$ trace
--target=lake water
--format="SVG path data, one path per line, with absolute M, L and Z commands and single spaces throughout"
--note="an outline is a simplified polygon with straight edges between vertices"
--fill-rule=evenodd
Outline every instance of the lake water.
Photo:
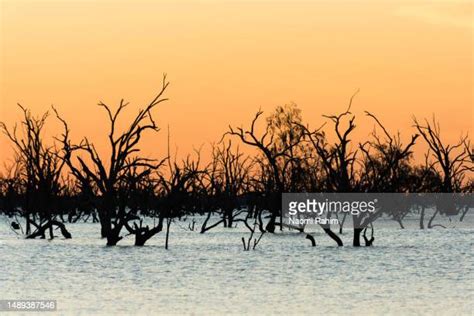
M 264 236 L 255 251 L 243 252 L 241 237 L 250 235 L 241 222 L 238 228 L 228 229 L 219 227 L 202 234 L 185 230 L 187 223 L 173 224 L 170 236 L 170 250 L 164 250 L 164 232 L 149 240 L 145 247 L 133 247 L 133 238 L 127 238 L 115 247 L 105 247 L 105 241 L 99 238 L 99 225 L 89 223 L 68 224 L 68 228 L 74 237 L 69 240 L 23 240 L 8 230 L 6 218 L 0 218 L 0 299 L 56 299 L 58 306 L 57 314 L 87 315 L 96 314 L 253 314 L 320 314 L 473 315 L 473 238 L 472 218 L 467 217 L 464 222 L 441 220 L 448 228 L 418 229 L 416 219 L 404 221 L 407 228 L 403 230 L 393 221 L 379 220 L 376 224 L 374 247 L 352 248 L 351 243 L 351 231 L 348 226 L 342 238 L 346 246 L 339 248 L 319 229 L 315 228 L 316 247 L 311 247 L 304 234 L 293 232 Z

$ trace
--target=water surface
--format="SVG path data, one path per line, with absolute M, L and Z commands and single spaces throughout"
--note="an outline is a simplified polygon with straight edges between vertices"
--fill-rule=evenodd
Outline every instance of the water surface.
M 243 252 L 241 237 L 250 235 L 243 225 L 233 229 L 216 228 L 204 234 L 188 231 L 185 223 L 173 224 L 170 239 L 170 250 L 164 250 L 164 234 L 160 233 L 148 242 L 145 247 L 133 247 L 133 238 L 127 238 L 115 247 L 104 247 L 105 242 L 99 238 L 99 225 L 89 223 L 68 224 L 68 228 L 74 237 L 70 240 L 26 240 L 19 238 L 7 229 L 6 218 L 0 218 L 0 299 L 55 299 L 58 303 L 58 313 L 80 315 L 103 314 L 244 314 L 354 314 L 473 315 L 473 281 L 472 226 L 467 218 L 464 223 L 444 221 L 448 228 L 418 230 L 416 219 L 404 221 L 407 228 L 402 231 L 394 221 L 385 220 L 377 221 L 374 247 L 357 249 L 351 246 L 351 231 L 347 228 L 342 238 L 346 246 L 339 248 L 320 230 L 315 229 L 316 247 L 312 247 L 302 234 L 291 232 L 264 236 L 256 251 Z

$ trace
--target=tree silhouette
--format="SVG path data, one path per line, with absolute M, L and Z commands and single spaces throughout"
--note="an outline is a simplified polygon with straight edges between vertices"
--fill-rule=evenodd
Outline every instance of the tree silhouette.
M 29 110 L 19 104 L 18 105 L 22 112 L 23 116 L 21 123 L 21 129 L 22 135 L 19 135 L 17 125 L 10 129 L 1 121 L 0 128 L 12 143 L 19 162 L 21 173 L 25 188 L 25 196 L 24 205 L 22 205 L 23 215 L 26 220 L 26 232 L 27 237 L 32 239 L 38 237 L 45 238 L 48 230 L 50 239 L 54 238 L 53 226 L 57 226 L 65 238 L 71 238 L 70 234 L 67 230 L 64 224 L 56 220 L 57 213 L 52 212 L 57 199 L 63 187 L 61 180 L 62 171 L 64 166 L 63 157 L 64 153 L 54 145 L 46 145 L 44 141 L 44 129 L 48 116 L 48 112 L 38 117 L 33 116 Z M 34 232 L 31 228 L 31 225 L 35 227 Z
M 416 128 L 422 136 L 431 151 L 431 156 L 434 161 L 430 168 L 439 168 L 442 175 L 442 185 L 439 192 L 459 192 L 463 190 L 463 185 L 467 172 L 474 172 L 474 167 L 469 139 L 467 135 L 461 138 L 458 143 L 452 145 L 443 143 L 441 136 L 441 131 L 439 123 L 433 118 L 432 122 L 425 120 L 424 124 L 420 123 L 414 118 L 414 123 Z
M 258 149 L 265 159 L 271 171 L 270 185 L 267 191 L 268 197 L 272 205 L 268 205 L 271 217 L 265 229 L 272 234 L 275 230 L 276 222 L 276 218 L 280 215 L 280 229 L 282 229 L 281 195 L 287 188 L 288 181 L 285 177 L 286 173 L 295 159 L 294 149 L 299 145 L 304 136 L 298 123 L 299 118 L 299 112 L 295 111 L 291 107 L 288 112 L 288 107 L 277 107 L 275 113 L 268 117 L 265 128 L 265 132 L 259 136 L 257 135 L 256 124 L 259 118 L 263 114 L 262 110 L 257 112 L 248 130 L 241 128 L 234 128 L 229 125 L 229 131 L 225 134 L 239 137 L 243 143 Z
M 54 139 L 51 145 L 46 144 L 44 134 L 48 113 L 37 118 L 19 104 L 23 114 L 21 126 L 9 128 L 2 122 L 0 128 L 13 145 L 15 152 L 14 160 L 0 176 L 0 211 L 13 219 L 9 227 L 17 233 L 22 232 L 28 238 L 54 238 L 54 227 L 59 228 L 65 238 L 71 237 L 64 224 L 85 221 L 100 222 L 101 234 L 110 246 L 115 245 L 125 236 L 134 235 L 136 246 L 142 246 L 155 235 L 166 230 L 165 249 L 169 248 L 170 228 L 173 223 L 182 228 L 180 222 L 191 220 L 187 227 L 192 232 L 198 223 L 201 234 L 221 225 L 230 229 L 242 224 L 250 231 L 250 239 L 242 239 L 245 251 L 256 247 L 264 233 L 276 233 L 276 227 L 303 234 L 308 226 L 284 224 L 282 210 L 282 192 L 367 193 L 463 193 L 446 202 L 443 197 L 429 196 L 420 201 L 401 197 L 389 207 L 379 207 L 375 213 L 350 214 L 353 224 L 353 246 L 360 247 L 362 237 L 366 247 L 374 244 L 375 220 L 382 216 L 388 216 L 404 228 L 404 218 L 409 214 L 419 215 L 419 229 L 445 227 L 435 221 L 437 216 L 458 215 L 461 222 L 472 207 L 474 159 L 473 151 L 467 134 L 453 145 L 442 142 L 439 124 L 434 120 L 421 123 L 414 119 L 414 133 L 404 142 L 400 133 L 390 133 L 374 113 L 364 112 L 375 125 L 373 132 L 361 143 L 353 143 L 356 116 L 350 111 L 355 93 L 343 113 L 322 116 L 328 121 L 315 130 L 303 123 L 301 112 L 295 103 L 279 106 L 264 119 L 262 110 L 257 112 L 247 129 L 230 126 L 217 145 L 212 144 L 211 159 L 207 165 L 201 161 L 201 149 L 179 161 L 171 159 L 168 134 L 168 156 L 161 160 L 147 158 L 140 154 L 141 138 L 147 132 L 155 133 L 159 131 L 152 114 L 157 105 L 167 100 L 164 95 L 169 84 L 164 76 L 160 90 L 153 100 L 137 113 L 122 132 L 118 130 L 118 122 L 128 104 L 122 100 L 115 110 L 100 101 L 99 106 L 106 112 L 109 126 L 107 154 L 99 153 L 88 137 L 77 143 L 71 142 L 68 123 L 53 109 L 63 128 L 62 135 Z M 418 139 L 423 139 L 429 148 L 421 164 L 415 160 L 413 152 Z M 329 224 L 319 224 L 325 233 L 340 246 L 344 244 Z M 235 138 L 257 151 L 257 155 L 246 155 L 232 142 Z M 339 220 L 339 233 L 343 234 L 346 212 Z M 311 245 L 316 246 L 315 235 L 305 234 Z M 18 214 L 25 219 L 25 230 L 17 218 Z M 425 219 L 428 209 L 437 208 Z M 259 238 L 254 238 L 257 228 L 261 234 Z
M 127 222 L 135 218 L 123 207 L 118 207 L 118 184 L 135 168 L 141 168 L 136 177 L 138 179 L 144 176 L 152 170 L 159 168 L 164 162 L 138 156 L 140 150 L 138 147 L 143 133 L 149 131 L 158 133 L 159 129 L 154 120 L 152 114 L 157 105 L 168 99 L 162 97 L 169 84 L 164 75 L 161 89 L 154 99 L 143 109 L 139 110 L 137 114 L 122 133 L 117 132 L 117 121 L 124 108 L 129 104 L 122 99 L 115 112 L 103 102 L 98 103 L 106 112 L 109 120 L 110 130 L 108 137 L 109 141 L 110 151 L 108 156 L 101 156 L 93 145 L 86 137 L 77 145 L 72 144 L 69 138 L 69 129 L 65 120 L 56 112 L 57 116 L 63 124 L 64 130 L 62 137 L 63 150 L 67 153 L 64 159 L 74 175 L 82 182 L 90 181 L 90 185 L 96 189 L 100 197 L 98 208 L 101 227 L 101 236 L 107 238 L 107 245 L 112 246 L 122 239 L 121 230 Z M 89 157 L 87 162 L 82 155 Z

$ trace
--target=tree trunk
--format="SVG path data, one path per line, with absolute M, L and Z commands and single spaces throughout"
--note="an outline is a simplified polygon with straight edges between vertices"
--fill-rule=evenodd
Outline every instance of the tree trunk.
M 343 228 L 347 215 L 347 213 L 344 213 L 343 217 L 342 222 L 339 223 L 339 234 L 343 234 Z
M 307 240 L 308 238 L 311 242 L 313 248 L 314 246 L 315 248 L 316 244 L 315 240 L 313 236 L 309 234 L 307 234 L 306 237 Z
M 232 209 L 229 213 L 228 211 L 228 228 L 233 228 L 233 213 Z
M 424 229 L 424 220 L 425 212 L 425 208 L 426 207 L 422 206 L 420 214 L 420 221 L 419 226 L 420 224 L 420 229 Z
M 461 222 L 463 221 L 465 216 L 467 213 L 469 209 L 469 206 L 465 206 L 464 211 L 463 211 L 461 216 L 460 218 L 460 222 Z
M 114 246 L 123 238 L 119 236 L 121 230 L 113 229 L 111 230 L 110 230 L 106 237 L 107 239 L 107 246 Z
M 106 219 L 104 215 L 101 215 L 101 212 L 99 212 L 99 220 L 101 227 L 101 237 L 103 238 L 107 238 L 108 234 L 111 229 L 111 226 L 110 219 Z
M 363 229 L 361 228 L 354 228 L 353 242 L 353 246 L 356 247 L 360 247 L 360 235 Z
M 29 214 L 26 214 L 26 235 L 32 234 L 31 233 L 31 223 Z
M 263 233 L 267 231 L 264 229 L 262 215 L 262 210 L 258 210 L 257 213 L 258 211 L 258 226 L 261 233 Z M 256 215 L 257 217 L 257 214 Z
M 429 229 L 433 228 L 433 227 L 432 223 L 437 214 L 438 214 L 439 210 L 437 208 L 436 210 L 430 219 L 428 223 L 428 227 Z
M 396 221 L 398 222 L 401 229 L 405 229 L 405 227 L 404 226 L 401 218 L 397 218 Z
M 52 227 L 55 226 L 59 227 L 62 234 L 66 239 L 70 239 L 72 237 L 70 233 L 67 230 L 64 224 L 58 221 L 54 220 L 49 220 L 47 223 L 42 226 L 38 227 L 36 231 L 32 234 L 29 235 L 25 238 L 29 239 L 33 239 L 39 237 L 43 238 L 45 237 L 45 233 L 48 229 L 52 230 Z
M 225 223 L 225 218 L 223 218 L 217 222 L 210 226 L 207 226 L 207 224 L 211 216 L 212 211 L 209 211 L 208 215 L 201 228 L 201 229 L 200 233 L 202 234 L 211 229 L 217 226 L 223 222 Z
M 151 230 L 147 228 L 143 231 L 137 231 L 135 234 L 135 246 L 144 246 L 147 240 L 148 240 L 152 237 L 158 233 L 162 231 L 163 223 L 163 219 L 164 218 L 160 217 L 158 225 L 152 229 Z
M 320 225 L 328 236 L 329 236 L 336 242 L 339 247 L 343 246 L 343 243 L 341 239 L 330 229 L 329 225 Z
M 49 226 L 49 231 L 51 241 L 53 239 L 54 239 L 53 225 L 51 223 Z M 49 220 L 50 224 L 52 220 L 50 216 Z
M 363 237 L 365 242 L 365 246 L 369 247 L 370 245 L 371 247 L 375 239 L 374 236 L 374 229 L 372 224 L 370 224 L 371 226 L 371 237 L 369 240 L 366 235 L 367 229 L 367 227 L 366 226 L 363 232 Z
M 284 230 L 283 229 L 283 210 L 280 210 L 280 231 Z
M 115 224 L 113 228 L 112 229 L 112 224 L 110 220 L 106 222 L 109 223 L 103 226 L 107 228 L 106 229 L 107 246 L 115 246 L 123 237 L 120 236 L 120 233 L 123 226 L 123 224 L 119 223 L 119 222 Z
M 200 232 L 201 234 L 205 232 L 207 230 L 206 227 L 209 220 L 211 216 L 211 211 L 209 211 L 207 216 L 201 227 L 201 231 Z
M 265 230 L 270 233 L 274 233 L 275 231 L 275 224 L 277 215 L 276 214 L 272 212 L 270 219 L 270 220 L 267 224 Z
M 167 218 L 167 229 L 166 234 L 165 245 L 165 249 L 168 249 L 169 234 L 169 230 L 171 223 L 171 219 L 169 218 Z

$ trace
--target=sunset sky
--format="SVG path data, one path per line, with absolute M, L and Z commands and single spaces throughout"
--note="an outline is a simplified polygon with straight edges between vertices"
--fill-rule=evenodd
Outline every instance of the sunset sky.
M 0 120 L 11 125 L 21 117 L 15 103 L 20 103 L 38 114 L 48 110 L 53 103 L 70 124 L 73 141 L 87 136 L 99 147 L 106 145 L 106 114 L 97 106 L 98 100 L 114 106 L 123 98 L 130 102 L 127 112 L 128 117 L 153 97 L 160 87 L 162 73 L 167 73 L 171 84 L 167 95 L 171 101 L 161 104 L 155 115 L 162 130 L 159 135 L 145 138 L 143 148 L 146 155 L 163 156 L 166 152 L 166 128 L 170 125 L 173 148 L 178 145 L 181 156 L 204 144 L 218 140 L 228 125 L 247 125 L 260 106 L 267 114 L 277 105 L 294 102 L 302 109 L 304 120 L 312 126 L 322 125 L 322 115 L 343 111 L 354 91 L 361 88 L 353 106 L 360 137 L 372 131 L 373 122 L 363 116 L 364 109 L 373 112 L 392 130 L 400 129 L 406 140 L 410 137 L 413 114 L 419 118 L 435 116 L 440 120 L 443 135 L 449 141 L 457 140 L 460 134 L 473 130 L 473 1 L 292 1 L 288 0 L 234 1 L 225 0 L 217 1 L 43 1 L 1 0 L 0 47 L 1 58 L 0 87 Z M 5 137 L 0 136 L 0 162 L 12 156 Z M 58 125 L 52 117 L 49 133 L 56 133 Z

